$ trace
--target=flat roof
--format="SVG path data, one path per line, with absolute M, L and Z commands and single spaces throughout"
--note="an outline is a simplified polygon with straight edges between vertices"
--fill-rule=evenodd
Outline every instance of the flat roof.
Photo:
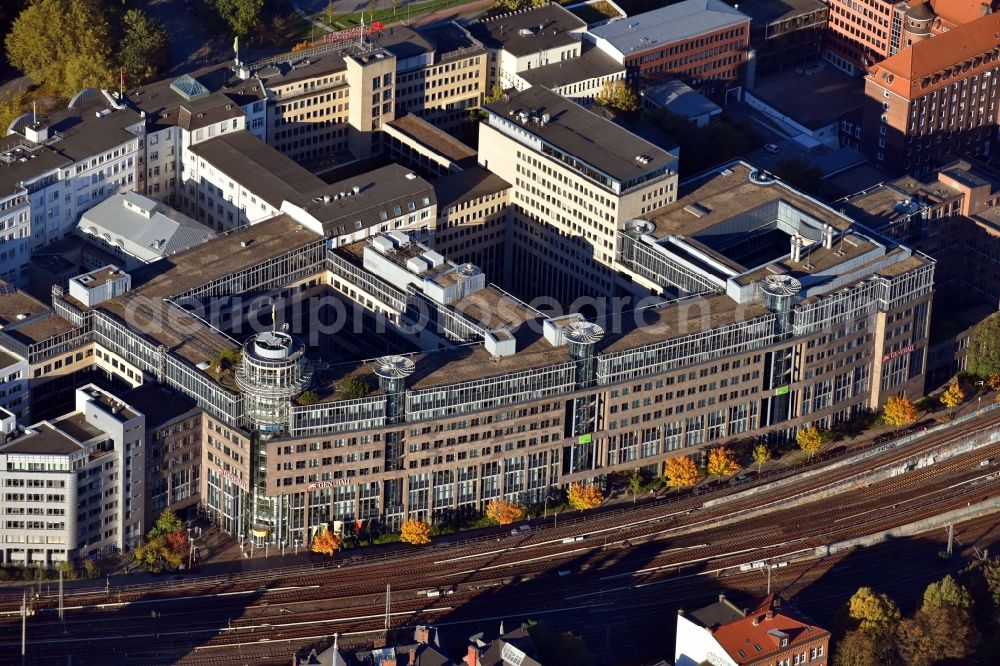
M 751 0 L 753 1 L 739 3 L 739 11 L 751 18 L 753 28 L 766 28 L 767 24 L 817 12 L 827 10 L 827 5 L 819 0 Z
M 229 233 L 221 234 L 202 244 L 140 268 L 132 273 L 133 290 L 151 298 L 173 297 L 214 280 L 228 276 L 241 269 L 286 253 L 321 238 L 287 216 L 282 214 L 254 225 L 243 227 Z
M 490 194 L 495 194 L 507 190 L 512 186 L 507 181 L 483 167 L 475 166 L 464 169 L 460 172 L 447 174 L 434 180 L 432 184 L 437 197 L 439 215 L 446 209 L 457 204 L 477 199 Z
M 580 35 L 571 33 L 583 31 L 588 24 L 558 4 L 550 4 L 541 7 L 501 14 L 490 18 L 482 19 L 468 26 L 471 33 L 489 49 L 502 49 L 517 57 L 576 43 L 580 41 Z
M 591 47 L 583 51 L 579 57 L 553 62 L 543 66 L 523 71 L 518 73 L 520 77 L 532 85 L 539 85 L 552 89 L 579 82 L 613 75 L 625 71 L 625 67 L 599 48 Z
M 30 316 L 47 312 L 50 308 L 41 302 L 7 282 L 0 280 L 0 326 L 6 326 L 17 323 L 21 314 Z
M 800 124 L 811 129 L 818 129 L 839 121 L 844 114 L 861 107 L 865 99 L 864 85 L 859 85 L 859 78 L 850 76 L 827 64 L 823 69 L 807 68 L 798 73 L 794 70 L 788 70 L 760 78 L 749 93 Z M 803 94 L 807 89 L 809 94 Z
M 341 53 L 328 53 L 316 55 L 294 54 L 289 53 L 286 61 L 271 64 L 257 71 L 256 75 L 262 80 L 267 87 L 276 87 L 285 86 L 300 81 L 315 78 L 322 75 L 346 70 L 346 61 Z M 304 89 L 301 93 L 309 93 Z
M 48 126 L 51 138 L 56 131 L 61 135 L 61 139 L 47 144 L 51 149 L 75 162 L 80 161 L 112 149 L 117 146 L 132 140 L 138 141 L 138 136 L 127 129 L 127 127 L 144 123 L 144 119 L 135 110 L 128 108 L 118 110 L 114 109 L 104 95 L 99 93 L 83 101 L 78 102 L 73 108 L 64 109 L 42 120 L 43 124 Z M 96 113 L 105 113 L 99 118 Z
M 9 367 L 14 364 L 20 362 L 21 359 L 15 356 L 0 348 L 0 369 L 4 369 Z
M 469 49 L 483 49 L 484 45 L 473 37 L 467 29 L 452 21 L 442 25 L 438 24 L 418 31 L 421 36 L 433 43 L 439 60 L 459 55 L 465 57 Z M 392 35 L 393 31 L 400 28 L 400 24 L 388 27 L 388 32 Z
M 215 329 L 195 319 L 188 313 L 157 298 L 152 298 L 141 293 L 131 292 L 121 297 L 101 303 L 97 309 L 105 311 L 116 316 L 138 335 L 154 341 L 193 365 L 209 362 L 225 350 L 236 348 L 238 344 Z
M 623 182 L 653 171 L 676 166 L 676 157 L 618 125 L 541 86 L 534 86 L 484 106 L 485 110 L 573 156 L 616 179 Z M 549 115 L 549 121 L 543 125 L 531 119 L 522 124 L 516 115 L 522 111 L 532 115 L 539 121 L 544 113 Z M 645 165 L 636 160 L 636 156 L 645 156 L 649 160 Z
M 78 328 L 75 324 L 55 314 L 36 318 L 19 325 L 6 328 L 4 332 L 13 338 L 29 345 L 41 342 Z
M 86 289 L 93 289 L 102 286 L 108 282 L 121 278 L 124 272 L 115 266 L 105 266 L 71 278 L 71 280 L 77 282 Z M 88 281 L 81 280 L 85 277 L 91 278 Z
M 83 443 L 95 438 L 104 436 L 106 433 L 87 421 L 84 413 L 75 411 L 67 415 L 59 418 L 51 422 L 53 427 L 57 429 L 66 435 L 79 442 Z
M 714 114 L 721 113 L 721 107 L 680 80 L 672 80 L 649 88 L 642 92 L 643 97 L 672 113 L 687 118 L 692 118 L 707 114 Z
M 684 0 L 678 3 L 608 23 L 589 30 L 593 36 L 607 41 L 625 56 L 657 48 L 664 44 L 672 43 L 749 22 L 750 18 L 720 0 Z
M 754 168 L 743 162 L 735 162 L 713 170 L 700 177 L 684 181 L 679 189 L 679 197 L 675 202 L 654 211 L 645 217 L 657 227 L 653 236 L 660 237 L 669 235 L 690 236 L 770 202 L 782 200 L 817 219 L 841 230 L 850 228 L 852 221 L 844 218 L 831 209 L 809 198 L 778 181 L 763 184 L 752 181 L 750 176 Z M 696 205 L 700 206 L 702 214 L 697 217 L 685 208 Z
M 228 132 L 212 139 L 192 145 L 189 149 L 201 159 L 218 169 L 275 208 L 279 208 L 284 200 L 294 200 L 299 194 L 324 187 L 323 181 L 288 157 L 247 131 L 241 130 Z
M 802 261 L 794 263 L 787 259 L 772 261 L 750 272 L 741 274 L 736 281 L 740 284 L 748 285 L 762 280 L 776 271 L 796 277 L 816 274 L 851 261 L 880 247 L 869 239 L 858 234 L 847 232 L 834 240 L 832 248 L 828 249 L 817 242 L 804 248 L 802 252 Z
M 414 114 L 407 113 L 385 124 L 399 131 L 407 136 L 417 143 L 455 163 L 466 162 L 475 158 L 476 151 L 460 141 Z
M 0 138 L 0 194 L 6 196 L 12 194 L 21 187 L 20 182 L 30 180 L 54 169 L 70 164 L 72 160 L 43 145 L 36 146 L 17 133 Z
M 433 205 L 436 200 L 431 184 L 402 165 L 394 163 L 332 184 L 326 184 L 293 200 L 321 224 L 327 237 L 342 235 L 381 224 L 389 220 Z M 354 187 L 358 187 L 358 192 L 354 194 Z M 325 195 L 332 197 L 326 202 Z
M 79 451 L 82 447 L 78 442 L 68 436 L 63 432 L 46 423 L 33 426 L 31 433 L 26 433 L 5 445 L 0 446 L 0 454 L 68 455 Z
M 196 403 L 188 398 L 164 385 L 156 383 L 147 383 L 124 394 L 122 400 L 139 412 L 144 415 L 147 429 L 156 427 L 198 411 Z

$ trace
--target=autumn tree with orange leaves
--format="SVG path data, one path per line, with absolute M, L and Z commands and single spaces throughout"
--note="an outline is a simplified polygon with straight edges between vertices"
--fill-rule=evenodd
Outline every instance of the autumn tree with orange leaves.
M 488 519 L 501 525 L 509 525 L 518 520 L 524 517 L 525 513 L 524 509 L 516 504 L 502 500 L 491 500 L 486 507 L 486 515 Z
M 731 450 L 727 447 L 718 447 L 710 450 L 708 456 L 708 461 L 707 470 L 708 474 L 716 476 L 720 479 L 731 476 L 739 470 L 740 466 L 736 461 Z
M 666 459 L 666 472 L 665 476 L 668 487 L 675 488 L 684 488 L 693 486 L 697 484 L 700 478 L 700 474 L 697 467 L 690 457 L 686 456 L 677 456 Z
M 898 429 L 914 422 L 919 414 L 917 408 L 907 396 L 902 396 L 890 396 L 883 408 L 882 416 L 885 423 Z
M 342 542 L 341 538 L 328 529 L 323 529 L 315 534 L 310 548 L 312 552 L 333 556 L 342 546 Z
M 604 498 L 602 490 L 595 484 L 586 484 L 574 483 L 570 485 L 567 496 L 570 506 L 578 510 L 583 510 L 596 508 L 603 502 Z
M 949 409 L 953 409 L 962 403 L 965 398 L 965 394 L 960 385 L 957 379 L 953 379 L 944 393 L 940 397 L 940 402 Z
M 430 524 L 424 521 L 415 519 L 410 519 L 403 522 L 401 528 L 401 541 L 415 545 L 423 545 L 431 542 L 430 533 Z

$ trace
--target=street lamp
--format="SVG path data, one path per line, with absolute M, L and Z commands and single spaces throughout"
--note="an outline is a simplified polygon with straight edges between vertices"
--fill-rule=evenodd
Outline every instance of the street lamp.
M 301 539 L 297 537 L 294 540 L 295 554 L 297 557 L 297 552 L 299 547 L 301 543 Z
M 549 500 L 556 501 L 556 498 L 550 496 L 546 496 L 543 501 L 543 524 L 547 518 L 547 503 Z
M 192 568 L 192 559 L 194 548 L 194 544 L 193 539 L 191 535 L 191 528 L 188 526 L 187 530 L 189 545 L 189 550 L 188 565 L 187 569 L 189 573 Z
M 281 554 L 282 558 L 284 556 L 285 548 L 287 541 L 282 539 L 281 544 Z

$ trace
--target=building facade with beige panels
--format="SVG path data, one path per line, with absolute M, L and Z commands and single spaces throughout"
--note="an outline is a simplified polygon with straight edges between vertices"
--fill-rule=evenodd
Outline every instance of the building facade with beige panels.
M 615 290 L 614 268 L 620 233 L 627 221 L 674 201 L 676 196 L 677 157 L 544 88 L 535 86 L 484 107 L 488 120 L 480 125 L 479 163 L 511 184 L 511 237 L 505 275 L 513 292 L 527 295 L 536 283 L 546 284 L 557 301 L 570 301 L 581 295 L 612 295 Z

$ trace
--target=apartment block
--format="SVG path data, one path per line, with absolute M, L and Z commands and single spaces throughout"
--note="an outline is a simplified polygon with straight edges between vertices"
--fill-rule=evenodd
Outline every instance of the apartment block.
M 71 559 L 98 557 L 134 546 L 142 533 L 146 490 L 144 482 L 144 416 L 97 386 L 87 385 L 77 390 L 75 410 L 56 419 L 40 422 L 16 433 L 8 422 L 3 427 L 8 439 L 0 448 L 0 485 L 3 489 L 4 532 L 2 539 L 2 561 L 6 563 L 51 565 Z
M 730 91 L 738 92 L 744 84 L 750 39 L 750 18 L 720 0 L 686 0 L 678 3 L 599 26 L 587 32 L 586 38 L 627 68 L 630 78 L 637 80 L 642 86 L 670 79 L 680 79 L 704 94 L 719 100 Z
M 20 287 L 26 282 L 30 252 L 71 234 L 80 214 L 120 190 L 131 190 L 139 187 L 139 164 L 145 132 L 144 121 L 140 114 L 126 107 L 109 94 L 88 90 L 74 97 L 68 108 L 32 122 L 28 113 L 13 124 L 15 131 L 0 142 L 0 221 L 4 224 L 0 254 L 0 276 Z
M 941 156 L 987 155 L 997 138 L 998 112 L 997 99 L 1000 51 L 995 36 L 1000 28 L 1000 14 L 993 13 L 906 48 L 874 66 L 865 78 L 865 94 L 863 150 L 874 159 L 877 166 L 893 173 L 929 174 Z
M 587 26 L 583 21 L 556 3 L 545 6 L 504 13 L 477 21 L 469 26 L 470 33 L 484 45 L 488 52 L 487 84 L 490 91 L 497 85 L 506 90 L 517 87 L 516 74 L 569 60 L 580 56 L 582 47 L 581 40 Z
M 678 158 L 574 103 L 537 85 L 483 107 L 488 119 L 480 126 L 479 159 L 482 165 L 511 184 L 511 235 L 505 270 L 511 290 L 527 297 L 542 295 L 564 302 L 583 294 L 610 295 L 615 291 L 614 267 L 619 237 L 625 223 L 675 200 Z M 538 285 L 545 285 L 546 294 L 535 293 Z

